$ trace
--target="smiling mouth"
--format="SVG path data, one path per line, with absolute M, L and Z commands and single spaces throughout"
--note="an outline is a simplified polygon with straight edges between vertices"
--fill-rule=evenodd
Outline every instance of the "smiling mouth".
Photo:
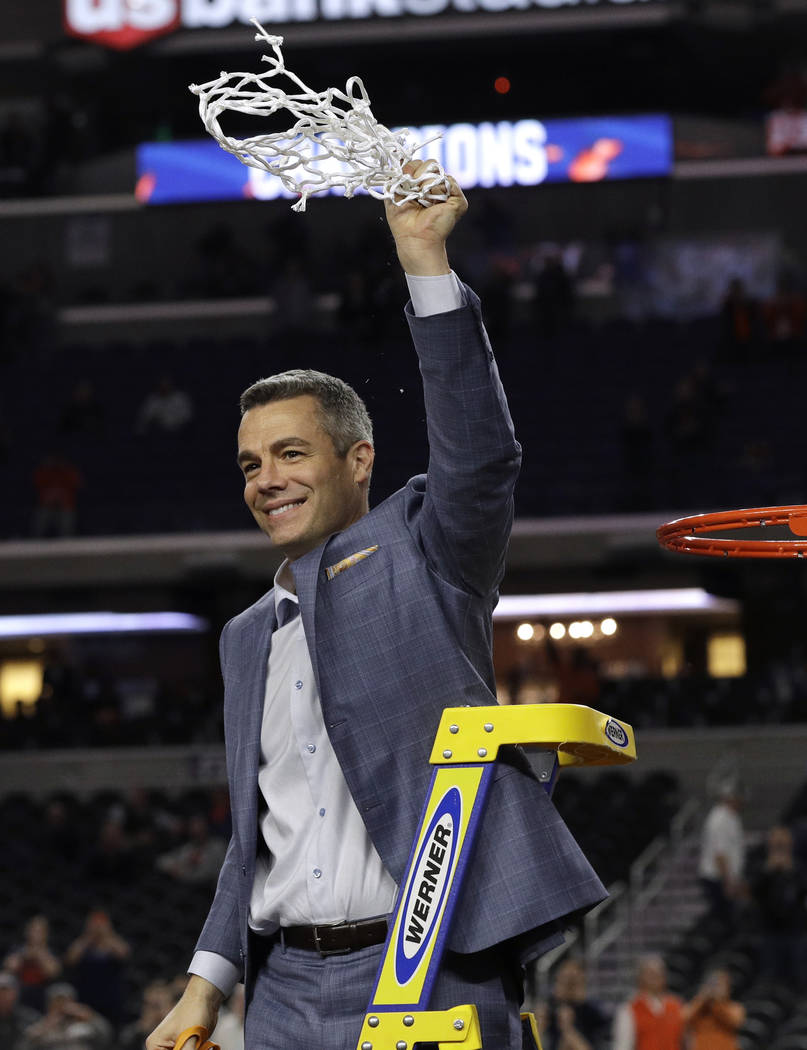
M 274 508 L 266 512 L 268 517 L 276 518 L 302 505 L 306 501 L 303 499 L 290 502 Z

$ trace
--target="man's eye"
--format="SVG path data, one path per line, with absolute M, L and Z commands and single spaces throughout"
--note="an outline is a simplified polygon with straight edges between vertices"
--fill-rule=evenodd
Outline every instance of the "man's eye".
M 292 458 L 296 458 L 301 455 L 300 450 L 294 450 L 290 449 L 285 451 L 283 455 L 287 459 Z
M 246 476 L 257 469 L 258 465 L 255 463 L 245 463 L 243 466 L 243 472 Z

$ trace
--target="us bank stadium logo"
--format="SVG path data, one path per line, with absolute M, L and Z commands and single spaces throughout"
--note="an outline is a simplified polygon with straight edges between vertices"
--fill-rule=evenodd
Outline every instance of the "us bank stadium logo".
M 399 985 L 404 986 L 412 979 L 424 958 L 431 954 L 439 927 L 447 893 L 459 854 L 458 839 L 461 825 L 462 799 L 459 789 L 453 786 L 439 802 L 425 834 L 412 871 L 400 922 L 395 949 L 395 976 Z
M 305 22 L 384 19 L 406 17 L 424 17 L 454 12 L 473 14 L 477 12 L 495 13 L 514 10 L 625 6 L 651 2 L 655 0 L 63 0 L 64 29 L 67 33 L 118 50 L 132 49 L 177 29 L 221 28 L 237 22 L 247 24 L 253 18 L 268 26 Z

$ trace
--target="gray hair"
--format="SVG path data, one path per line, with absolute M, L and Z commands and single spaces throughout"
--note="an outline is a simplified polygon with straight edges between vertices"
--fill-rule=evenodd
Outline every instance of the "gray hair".
M 319 423 L 329 435 L 339 456 L 345 456 L 350 448 L 358 441 L 366 441 L 373 445 L 373 428 L 365 404 L 353 388 L 339 378 L 310 369 L 294 369 L 258 380 L 246 389 L 240 397 L 240 410 L 242 416 L 252 408 L 276 401 L 311 395 L 317 399 Z

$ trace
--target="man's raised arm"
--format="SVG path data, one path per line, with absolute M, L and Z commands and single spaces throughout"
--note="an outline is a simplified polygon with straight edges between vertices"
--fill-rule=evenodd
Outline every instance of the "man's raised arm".
M 513 517 L 513 490 L 520 466 L 521 450 L 514 436 L 511 417 L 481 317 L 479 301 L 470 289 L 460 285 L 450 268 L 445 242 L 469 205 L 455 180 L 451 179 L 448 201 L 424 207 L 412 201 L 400 206 L 386 203 L 387 219 L 396 244 L 398 257 L 407 277 L 414 309 L 408 318 L 418 355 L 423 381 L 430 455 L 426 486 L 419 526 L 422 545 L 435 570 L 451 583 L 482 597 L 493 593 L 500 580 Z M 410 165 L 406 169 L 418 176 L 425 165 Z M 429 307 L 429 299 L 442 304 Z

